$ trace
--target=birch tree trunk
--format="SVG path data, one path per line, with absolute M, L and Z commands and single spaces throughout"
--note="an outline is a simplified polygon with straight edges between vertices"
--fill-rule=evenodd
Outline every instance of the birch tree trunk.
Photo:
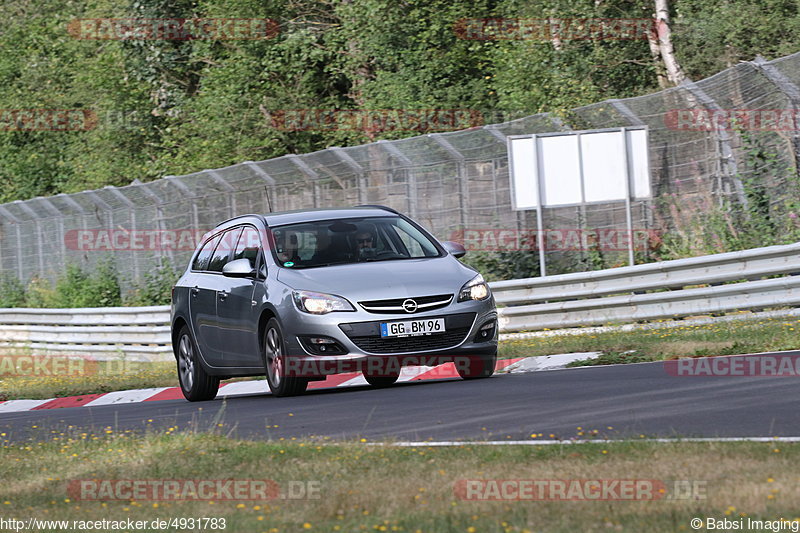
M 666 69 L 668 79 L 675 85 L 679 85 L 686 77 L 674 53 L 674 49 L 671 38 L 671 33 L 669 15 L 669 0 L 655 0 L 656 12 L 655 14 L 658 45 L 661 58 Z

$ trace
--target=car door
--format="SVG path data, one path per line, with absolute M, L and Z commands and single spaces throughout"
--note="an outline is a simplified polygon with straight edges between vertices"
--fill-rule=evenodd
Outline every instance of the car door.
M 258 344 L 258 321 L 257 310 L 253 302 L 253 296 L 256 283 L 261 282 L 254 278 L 233 278 L 223 277 L 223 289 L 218 293 L 217 310 L 224 361 L 226 366 L 243 367 L 262 367 Z M 231 260 L 242 259 L 249 259 L 253 268 L 257 268 L 257 262 L 261 250 L 260 235 L 254 226 L 247 225 L 243 227 L 235 247 Z
M 209 272 L 209 267 L 216 250 L 221 239 L 221 235 L 217 235 L 204 244 L 192 264 L 192 275 L 190 279 L 189 296 L 189 312 L 192 330 L 198 349 L 207 363 L 213 366 L 221 366 L 223 362 L 217 322 L 217 313 L 216 309 L 217 295 L 216 283 L 218 276 Z

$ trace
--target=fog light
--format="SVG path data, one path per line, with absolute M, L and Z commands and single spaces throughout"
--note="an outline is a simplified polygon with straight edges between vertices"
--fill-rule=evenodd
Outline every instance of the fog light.
M 493 338 L 496 325 L 496 321 L 493 320 L 488 322 L 480 327 L 478 332 L 475 337 L 473 342 L 484 342 Z
M 313 354 L 340 355 L 347 353 L 347 351 L 338 343 L 334 339 L 327 337 L 300 337 L 300 340 L 306 350 Z

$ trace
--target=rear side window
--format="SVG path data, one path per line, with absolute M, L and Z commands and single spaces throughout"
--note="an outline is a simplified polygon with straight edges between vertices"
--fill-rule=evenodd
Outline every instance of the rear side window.
M 221 272 L 224 266 L 229 260 L 242 229 L 243 228 L 239 227 L 227 231 L 222 234 L 220 239 L 212 256 L 207 270 L 215 272 Z
M 209 265 L 212 254 L 221 236 L 216 236 L 205 243 L 196 257 L 192 265 L 192 270 L 197 270 L 202 271 L 207 270 Z

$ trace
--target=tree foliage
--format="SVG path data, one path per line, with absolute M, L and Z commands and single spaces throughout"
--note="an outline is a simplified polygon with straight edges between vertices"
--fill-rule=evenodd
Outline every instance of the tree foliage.
M 453 25 L 463 18 L 639 18 L 652 16 L 653 4 L 632 1 L 502 0 L 130 0 L 119 2 L 108 0 L 5 0 L 0 11 L 0 109 L 88 109 L 97 114 L 98 124 L 88 131 L 59 132 L 0 131 L 0 202 L 154 179 L 167 174 L 181 174 L 230 164 L 414 134 L 406 131 L 288 131 L 275 127 L 269 116 L 282 110 L 473 109 L 492 121 L 544 111 L 562 111 L 604 99 L 632 96 L 658 90 L 657 71 L 646 40 L 500 41 L 460 39 Z M 796 51 L 799 21 L 797 2 L 785 0 L 729 0 L 713 3 L 697 0 L 676 0 L 672 5 L 676 54 L 691 78 L 699 79 L 759 53 L 770 58 Z M 121 41 L 76 39 L 66 31 L 71 19 L 103 17 L 120 18 L 270 18 L 280 23 L 277 37 L 266 40 Z

